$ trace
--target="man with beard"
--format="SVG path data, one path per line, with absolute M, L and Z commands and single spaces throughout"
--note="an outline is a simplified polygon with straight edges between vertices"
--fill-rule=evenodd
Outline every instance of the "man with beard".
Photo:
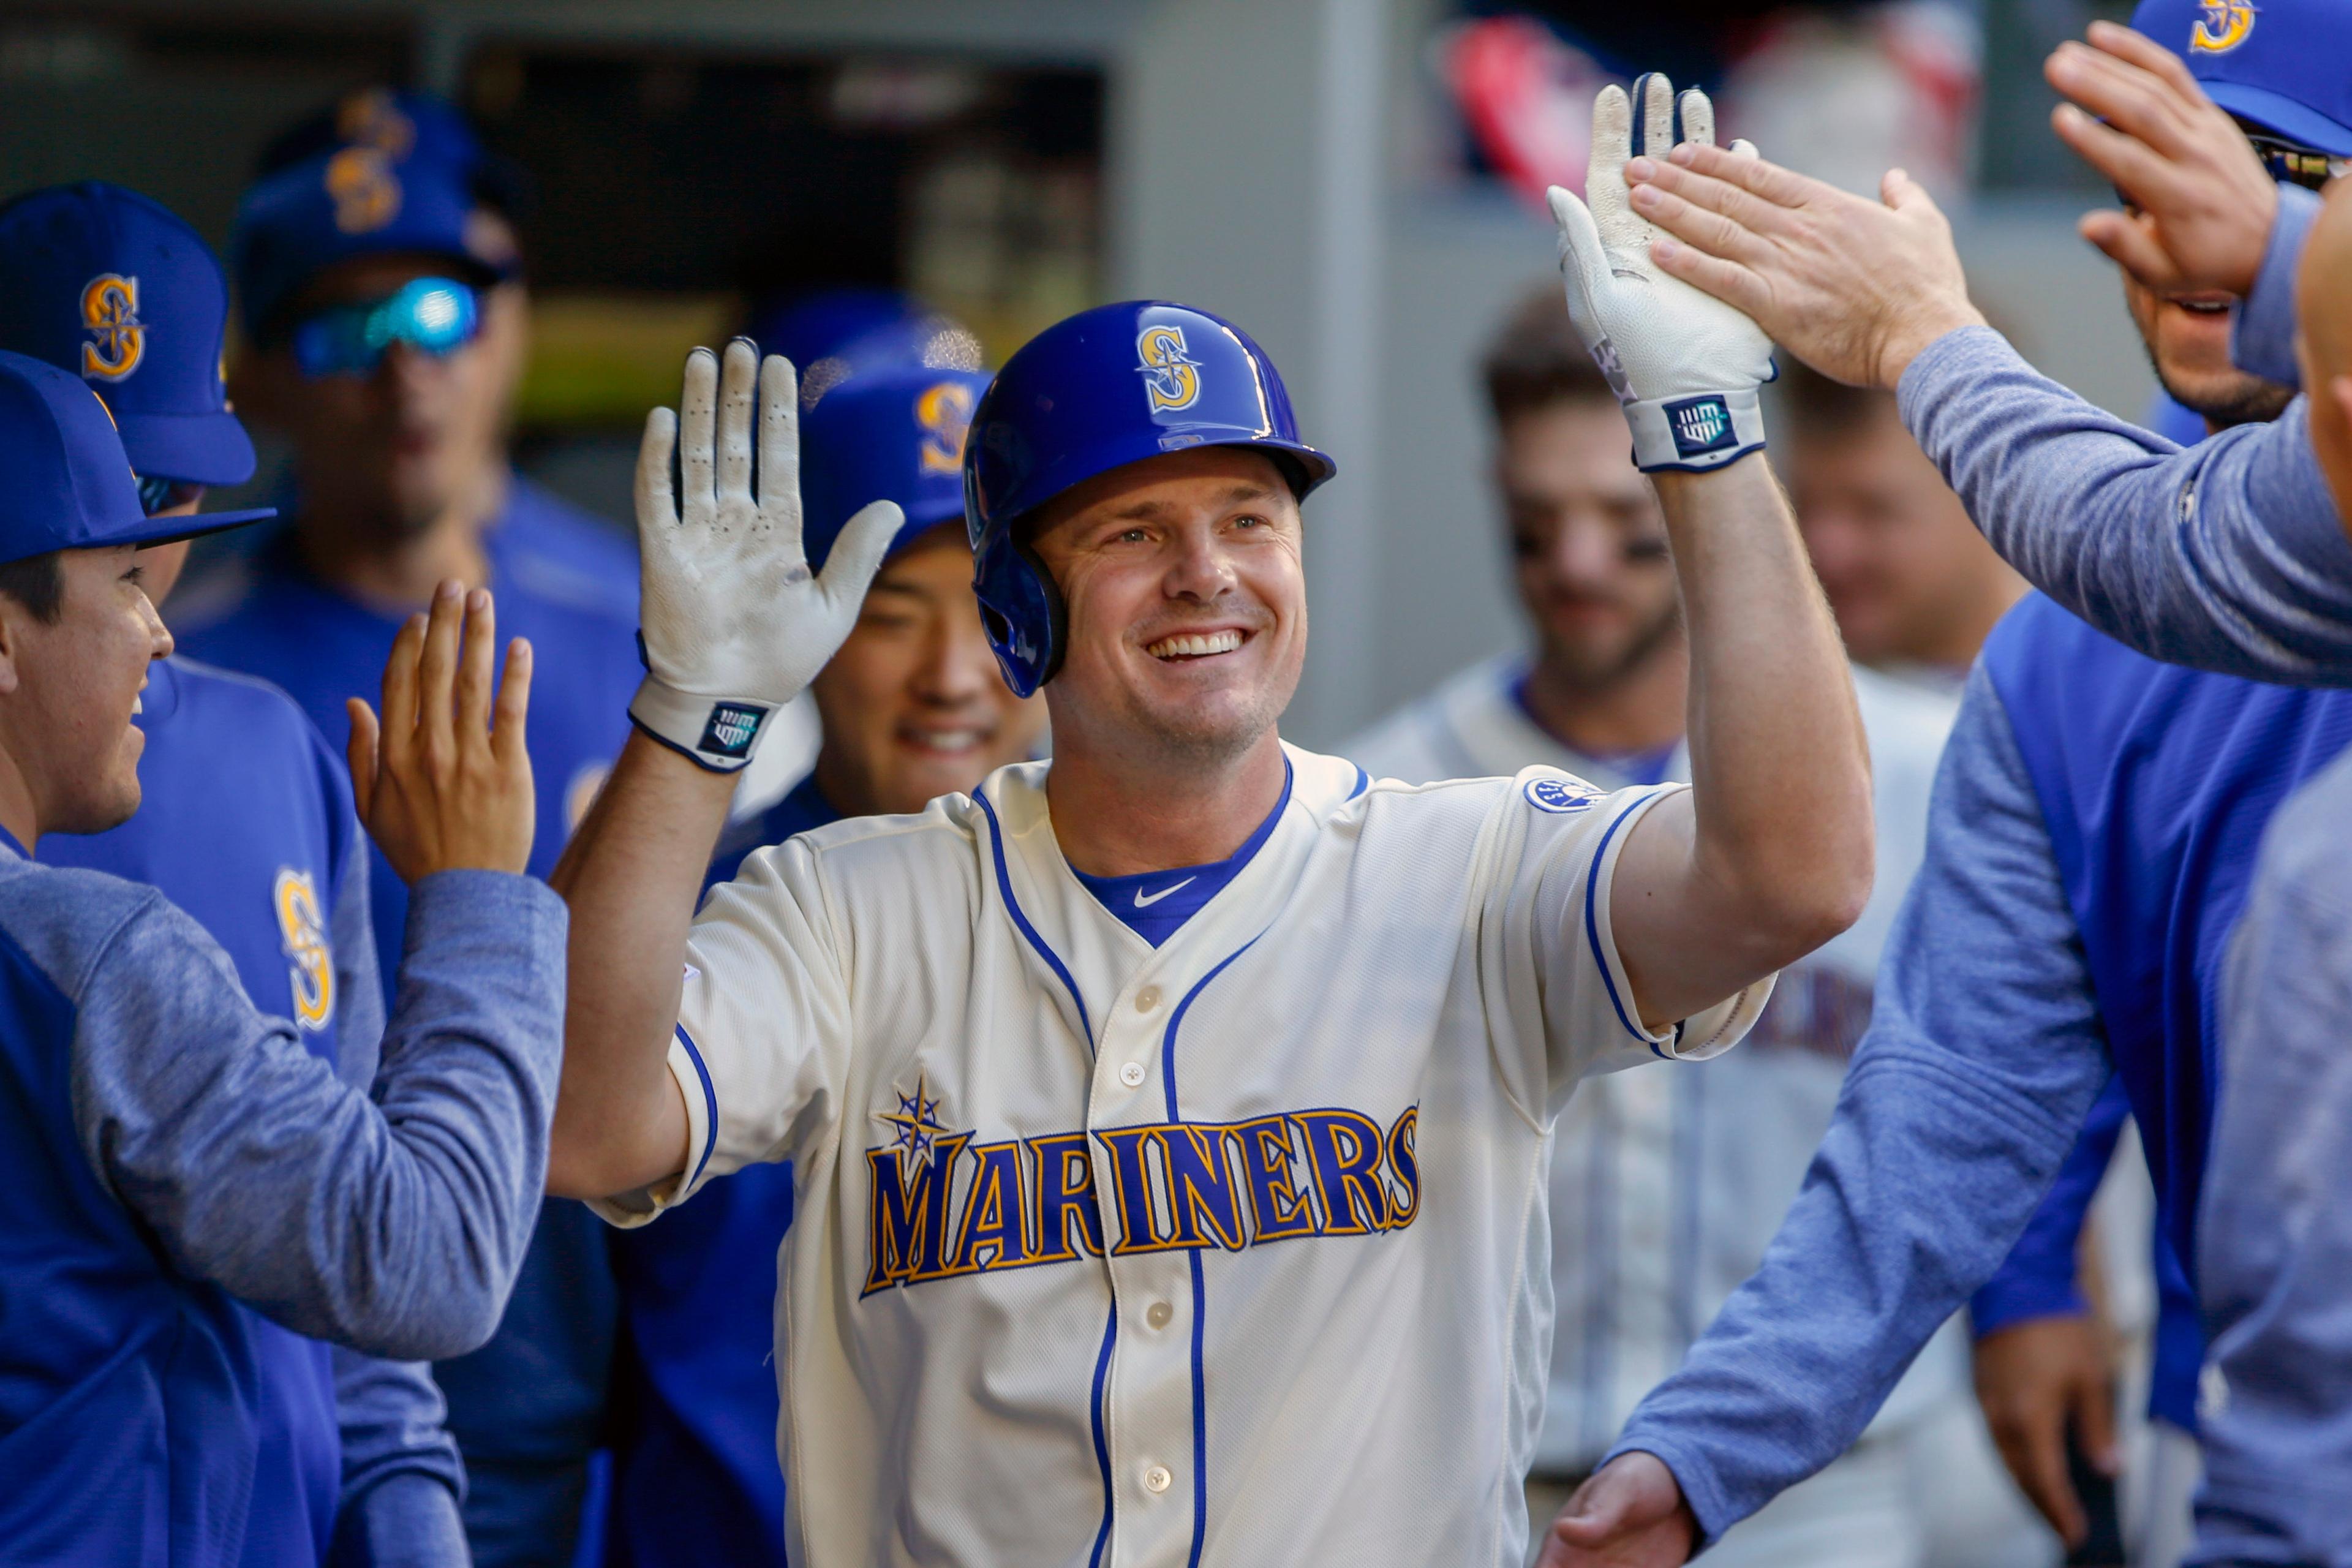
M 1744 1048 L 1695 1073 L 1655 1063 L 1591 1080 L 1558 1121 L 1550 1173 L 1554 1324 L 1544 1419 L 1528 1486 L 1530 1518 L 1548 1521 L 1601 1458 L 1640 1395 L 1674 1370 L 1697 1332 L 1757 1266 L 1827 1125 L 1846 1061 L 1867 1022 L 1879 946 L 1923 847 L 1927 795 L 1954 703 L 1917 686 L 1856 668 L 1852 674 L 1872 757 L 1877 851 L 1874 894 L 1854 927 L 1786 971 Z M 1372 774 L 1419 784 L 1553 765 L 1612 789 L 1690 777 L 1685 727 L 1689 658 L 1674 568 L 1654 491 L 1628 452 L 1618 403 L 1576 332 L 1555 286 L 1529 293 L 1496 330 L 1480 367 L 1494 428 L 1494 480 L 1508 532 L 1513 577 L 1536 647 L 1480 663 L 1339 750 Z M 1727 1563 L 1927 1563 L 1994 1558 L 2024 1565 L 2056 1555 L 2001 1476 L 1969 1395 L 1964 1346 L 1957 1322 L 1929 1347 L 1853 1450 L 1729 1534 L 1715 1551 Z M 1818 494 L 1864 463 L 1820 472 L 1827 418 L 1809 403 L 1791 425 L 1791 499 Z M 1948 502 L 1950 495 L 1890 415 L 1894 434 Z M 2005 574 L 1962 514 L 1951 521 Z M 2003 605 L 1978 609 L 1988 626 Z
M 1937 784 L 1927 861 L 1892 941 L 1875 1019 L 1814 1170 L 1770 1256 L 1676 1374 L 1633 1415 L 1610 1462 L 1556 1525 L 1552 1562 L 1671 1564 L 1833 1454 L 1954 1298 L 1982 1282 L 2019 1235 L 2108 1076 L 2118 1076 L 2140 1130 L 2174 1257 L 2193 1261 L 2217 1073 L 2221 963 L 2265 824 L 2282 798 L 2352 742 L 2352 708 L 2342 692 L 2274 687 L 2154 663 L 2035 595 L 1998 628 L 1971 682 Z M 2293 271 L 2322 184 L 2352 148 L 2352 103 L 2336 13 L 2321 6 L 2208 7 L 2150 0 L 2128 31 L 2102 24 L 2051 58 L 2061 133 L 2137 200 L 2083 226 L 2126 270 L 2138 320 L 2170 394 L 2215 423 L 2284 410 L 2274 426 L 2235 426 L 2188 453 L 2087 406 L 2029 371 L 1969 308 L 1941 216 L 1896 173 L 1879 208 L 1760 164 L 1733 170 L 1706 155 L 1633 169 L 1637 205 L 1687 242 L 1659 259 L 1679 274 L 1757 268 L 1748 298 L 1816 366 L 1852 381 L 1899 387 L 1906 419 L 2013 565 L 2136 647 L 2275 679 L 2347 679 L 2352 563 L 2314 451 L 2319 428 L 2287 388 Z M 2028 1489 L 2070 1536 L 2082 1528 L 2060 1441 L 2074 1401 L 2049 1398 L 2024 1454 Z M 2141 1548 L 2153 1560 L 2179 1551 L 2194 1464 L 2179 1464 Z M 2017 1265 L 2059 1272 L 2042 1315 L 2072 1311 L 2071 1247 L 2044 1244 Z M 2197 1419 L 2186 1371 L 2157 1386 L 2158 1415 L 2179 1427 Z M 2236 303 L 2214 311 L 2216 280 Z
M 231 381 L 240 412 L 286 437 L 294 449 L 290 526 L 224 583 L 198 584 L 173 618 L 191 654 L 282 686 L 330 737 L 344 732 L 343 700 L 365 689 L 404 619 L 445 578 L 495 589 L 503 622 L 541 653 L 529 746 L 541 785 L 530 873 L 545 877 L 628 731 L 621 709 L 639 678 L 628 546 L 617 533 L 519 478 L 508 465 L 505 437 L 524 354 L 528 304 L 510 226 L 496 206 L 483 153 L 446 105 L 377 93 L 357 95 L 319 128 L 320 146 L 257 182 L 241 205 L 232 246 L 247 344 Z M 579 1205 L 550 1200 L 500 1332 L 481 1351 L 435 1368 L 468 1474 L 465 1521 L 481 1565 L 569 1563 L 604 1410 L 616 1309 L 602 1228 Z M 390 985 L 405 931 L 405 889 L 378 856 L 370 885 L 381 974 Z

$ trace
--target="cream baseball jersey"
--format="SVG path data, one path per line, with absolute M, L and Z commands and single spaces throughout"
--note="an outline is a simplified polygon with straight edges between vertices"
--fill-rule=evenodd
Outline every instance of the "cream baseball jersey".
M 1676 786 L 1605 794 L 1555 770 L 1419 788 L 1370 781 L 1353 764 L 1290 749 L 1291 793 L 1263 847 L 1216 896 L 1155 949 L 1094 900 L 1057 850 L 1039 763 L 1012 767 L 915 816 L 845 821 L 753 855 L 698 916 L 670 1064 L 690 1113 L 687 1175 L 657 1198 L 603 1206 L 623 1224 L 752 1161 L 793 1160 L 801 1207 L 781 1255 L 778 1316 L 790 1552 L 800 1563 L 1181 1565 L 1346 1560 L 1517 1563 L 1527 1531 L 1519 1489 L 1541 1415 L 1549 1308 L 1546 1173 L 1551 1121 L 1581 1076 L 1662 1056 L 1705 1058 L 1736 1042 L 1769 994 L 1765 981 L 1664 1035 L 1642 1027 L 1610 930 L 1610 880 L 1632 825 Z

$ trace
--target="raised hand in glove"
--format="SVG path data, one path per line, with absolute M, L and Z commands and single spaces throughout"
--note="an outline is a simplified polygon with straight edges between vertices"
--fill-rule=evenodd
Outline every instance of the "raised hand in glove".
M 1643 470 L 1706 471 L 1765 445 L 1756 388 L 1774 375 L 1770 342 L 1754 321 L 1739 310 L 1660 270 L 1649 249 L 1664 234 L 1632 208 L 1623 167 L 1636 154 L 1662 160 L 1678 142 L 1714 142 L 1713 107 L 1705 94 L 1693 89 L 1676 97 L 1664 76 L 1647 72 L 1635 81 L 1633 98 L 1612 84 L 1596 97 L 1585 202 L 1557 185 L 1547 194 L 1559 233 L 1559 254 L 1570 318 L 1621 403 L 1633 433 L 1636 465 Z M 1755 157 L 1755 146 L 1743 141 L 1731 144 L 1735 155 Z
M 720 358 L 699 347 L 688 355 L 679 412 L 657 407 L 648 416 L 635 480 L 641 557 L 641 643 L 648 672 L 629 709 L 638 728 L 713 772 L 735 772 L 747 764 L 773 712 L 797 696 L 844 642 L 903 516 L 896 503 L 877 500 L 846 523 L 821 575 L 811 572 L 803 553 L 798 474 L 798 397 L 794 367 L 780 355 L 760 363 L 754 344 L 739 337 Z M 754 418 L 758 427 L 756 489 L 753 458 Z

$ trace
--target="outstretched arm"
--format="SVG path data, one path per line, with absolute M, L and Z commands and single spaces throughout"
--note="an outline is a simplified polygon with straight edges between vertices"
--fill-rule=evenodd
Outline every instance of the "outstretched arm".
M 1625 408 L 1638 465 L 1653 478 L 1669 532 L 1692 645 L 1687 730 L 1694 787 L 1650 810 L 1630 833 L 1611 888 L 1611 923 L 1645 1025 L 1655 1029 L 1692 1016 L 1808 952 L 1852 923 L 1870 892 L 1874 844 L 1867 751 L 1842 646 L 1781 492 L 1765 461 L 1756 387 L 1770 373 L 1769 344 L 1753 321 L 1659 271 L 1647 253 L 1658 232 L 1631 207 L 1623 172 L 1631 154 L 1662 155 L 1678 136 L 1712 148 L 1712 109 L 1700 92 L 1676 95 L 1654 73 L 1634 83 L 1635 100 L 1612 86 L 1596 100 L 1589 208 L 1563 190 L 1552 192 L 1570 316 Z M 1725 157 L 1752 164 L 1756 150 L 1740 142 Z
M 1612 1456 L 1554 1524 L 1544 1568 L 1666 1568 L 1843 1453 L 1857 1437 L 1919 1348 L 2005 1255 L 2074 1140 L 2110 1067 L 2084 958 L 2032 786 L 1991 683 L 1980 668 L 1973 677 L 1934 786 L 1927 857 L 1887 942 L 1871 1026 L 1848 1073 L 1831 1129 L 1759 1271 L 1734 1294 L 1679 1370 L 1639 1405 Z
M 791 364 L 737 339 L 720 359 L 701 348 L 688 356 L 679 415 L 657 408 L 649 416 L 636 476 L 647 679 L 630 711 L 637 728 L 551 879 L 572 911 L 565 1052 L 548 1184 L 555 1194 L 599 1199 L 651 1186 L 683 1172 L 689 1121 L 667 1060 L 677 1014 L 688 926 L 736 780 L 767 717 L 797 695 L 843 641 L 901 518 L 897 506 L 878 502 L 850 519 L 821 577 L 812 574 L 801 551 L 796 385 Z M 759 487 L 752 488 L 756 411 Z M 679 493 L 673 495 L 672 450 L 676 448 Z
M 563 910 L 543 887 L 520 875 L 531 845 L 532 788 L 522 731 L 530 679 L 528 645 L 513 644 L 493 699 L 491 596 L 450 584 L 397 637 L 385 678 L 383 724 L 356 703 L 352 757 L 361 814 L 414 889 L 398 998 L 371 1094 L 307 1052 L 289 1022 L 256 1013 L 216 943 L 159 896 L 143 905 L 112 935 L 79 988 L 74 1064 L 78 1128 L 92 1167 L 189 1276 L 208 1279 L 296 1331 L 396 1359 L 455 1355 L 483 1342 L 497 1326 L 537 1216 L 557 1066 Z
M 2093 406 L 2028 367 L 1970 305 L 1948 226 L 1927 195 L 1898 170 L 1888 173 L 1876 204 L 1765 163 L 1693 144 L 1628 165 L 1634 209 L 1674 237 L 1654 247 L 1660 268 L 1749 312 L 1783 346 L 1837 380 L 1897 390 L 1905 420 L 1997 550 L 2029 580 L 2105 632 L 2153 657 L 2242 676 L 2303 684 L 2352 684 L 2352 555 L 2313 449 L 2304 405 L 2272 425 L 2240 428 L 2186 452 Z M 2062 106 L 2060 132 L 2132 195 L 2133 211 L 2090 214 L 2084 231 L 2153 289 L 2279 292 L 2313 213 L 2307 195 L 2273 189 L 2243 137 L 2163 49 L 2104 25 L 2053 59 L 2053 80 L 2109 121 Z M 2255 319 L 2240 349 L 2276 363 L 2277 325 Z

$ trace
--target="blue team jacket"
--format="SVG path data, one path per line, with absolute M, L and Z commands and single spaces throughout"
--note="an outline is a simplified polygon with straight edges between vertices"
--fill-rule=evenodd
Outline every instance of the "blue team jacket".
M 366 940 L 364 901 L 341 900 L 358 835 L 348 781 L 310 724 L 284 696 L 257 682 L 175 658 L 155 668 L 142 700 L 142 810 L 122 826 L 95 837 L 49 836 L 39 847 L 43 863 L 95 869 L 157 887 L 222 943 L 256 1006 L 297 1022 L 299 1037 L 313 1055 L 336 1067 L 340 1005 L 352 983 L 373 985 L 373 952 L 364 953 L 362 972 L 337 971 L 332 914 L 346 909 L 351 938 Z M 255 1480 L 241 1562 L 310 1565 L 324 1557 L 339 1499 L 341 1453 L 331 1352 L 225 1300 L 218 1310 L 236 1319 L 251 1359 Z M 368 995 L 362 1015 L 381 1031 L 377 998 Z M 364 861 L 350 891 L 363 900 Z
M 435 1367 L 471 1479 L 465 1515 L 478 1568 L 569 1564 L 592 1452 L 601 1440 L 617 1308 L 602 1225 L 581 1204 L 549 1199 L 499 1334 L 478 1352 Z M 528 637 L 536 649 L 528 741 L 537 784 L 537 831 L 528 871 L 544 879 L 630 731 L 625 710 L 643 673 L 636 651 L 635 546 L 619 531 L 516 476 L 504 510 L 484 533 L 501 637 Z M 346 697 L 379 701 L 383 662 L 401 623 L 318 584 L 278 541 L 262 548 L 230 590 L 199 589 L 193 616 L 173 628 L 187 653 L 282 685 L 331 740 L 347 736 Z M 381 975 L 389 987 L 404 939 L 407 894 L 379 855 L 373 865 L 372 900 Z
M 2352 742 L 2352 696 L 2343 691 L 2279 687 L 2158 663 L 2104 636 L 2044 597 L 2029 595 L 1996 629 L 1984 648 L 1983 664 L 2011 718 L 2016 742 L 2039 797 L 2055 862 L 2074 915 L 2114 1063 L 2142 1134 L 2167 1235 L 2177 1259 L 2196 1258 L 2194 1229 L 2219 1068 L 2220 974 L 2228 938 L 2243 907 L 2262 833 L 2277 806 Z
M 784 1485 L 777 1443 L 780 1404 L 774 1363 L 777 1252 L 793 1215 L 794 1187 L 790 1163 L 751 1165 L 718 1183 L 656 1226 L 614 1233 L 611 1243 L 621 1293 L 624 1351 L 616 1374 L 614 1494 L 608 1525 L 606 1568 L 696 1568 L 714 1563 L 735 1568 L 783 1568 Z M 746 854 L 839 818 L 812 779 L 723 837 L 707 881 L 730 880 Z

